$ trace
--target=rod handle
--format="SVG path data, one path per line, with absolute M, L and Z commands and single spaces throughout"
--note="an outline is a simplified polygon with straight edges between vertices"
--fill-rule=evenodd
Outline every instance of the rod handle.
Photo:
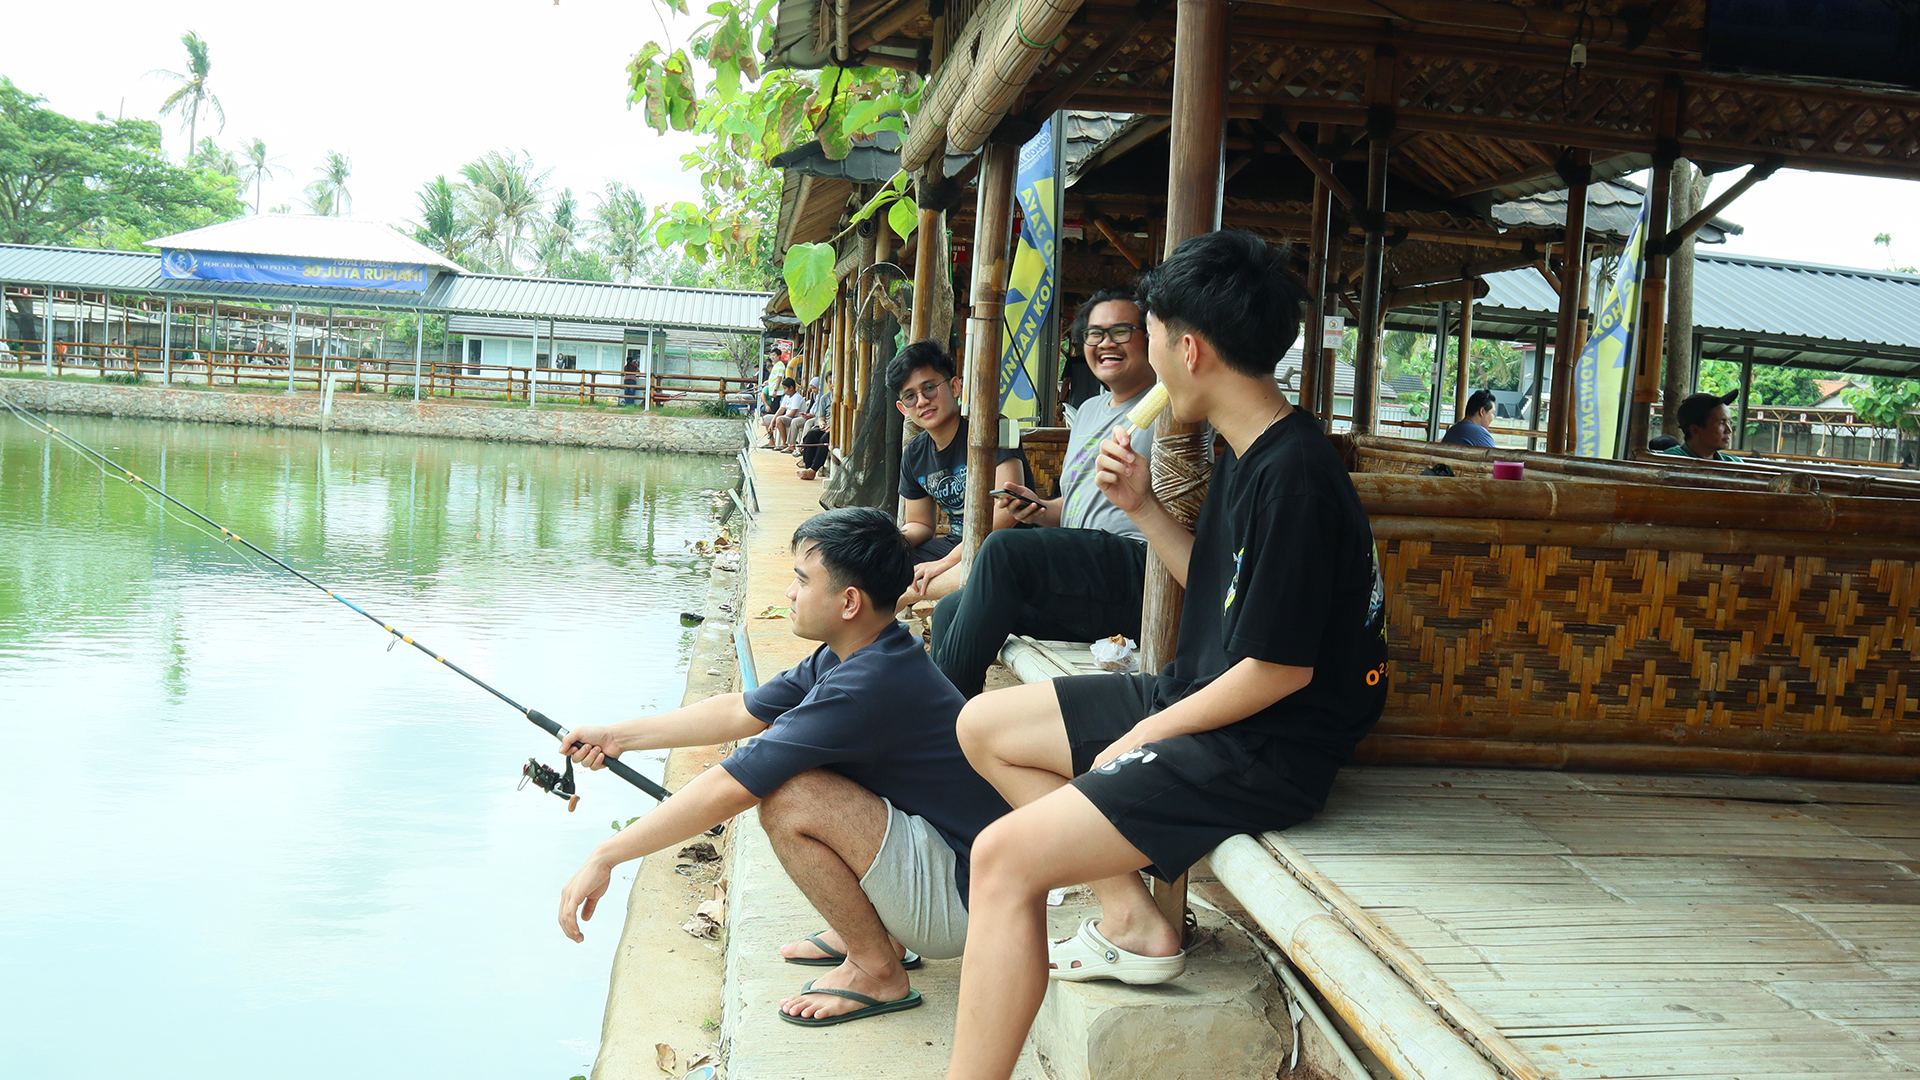
M 665 801 L 672 794 L 666 789 L 615 758 L 607 758 L 604 765 L 617 776 L 636 787 L 657 801 Z M 565 738 L 566 730 L 538 710 L 529 708 L 525 711 L 528 719 L 554 736 L 557 740 Z

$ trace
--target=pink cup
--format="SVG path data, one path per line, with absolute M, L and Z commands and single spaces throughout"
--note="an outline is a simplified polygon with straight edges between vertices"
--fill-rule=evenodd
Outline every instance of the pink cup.
M 1493 465 L 1493 478 L 1503 480 L 1523 480 L 1524 462 L 1501 462 L 1495 461 Z

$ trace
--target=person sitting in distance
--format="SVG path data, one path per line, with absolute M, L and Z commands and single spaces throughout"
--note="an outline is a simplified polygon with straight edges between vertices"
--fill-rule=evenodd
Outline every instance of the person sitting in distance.
M 945 350 L 929 339 L 909 344 L 888 363 L 885 386 L 896 397 L 898 411 L 923 429 L 903 448 L 898 493 L 906 502 L 902 530 L 913 549 L 914 570 L 911 585 L 899 596 L 896 611 L 922 600 L 939 599 L 959 587 L 967 476 L 968 425 L 957 404 L 963 384 Z M 998 449 L 994 488 L 1027 481 L 1026 459 L 1018 448 Z M 996 505 L 992 511 L 992 529 L 1013 528 L 1018 522 L 1007 508 Z M 947 533 L 935 535 L 936 506 L 947 514 Z
M 1152 363 L 1178 422 L 1208 422 L 1227 441 L 1192 533 L 1155 500 L 1145 465 L 1120 427 L 1104 442 L 1095 472 L 1099 488 L 1138 525 L 1174 580 L 1186 588 L 1176 656 L 1161 673 L 1070 677 L 987 693 L 970 701 L 959 719 L 960 742 L 972 762 L 1017 809 L 988 826 L 974 843 L 970 924 L 949 1080 L 1007 1080 L 1050 978 L 1161 983 L 1184 971 L 1181 930 L 1161 916 L 1137 871 L 1172 881 L 1223 839 L 1303 823 L 1323 805 L 1335 773 L 1382 712 L 1387 674 L 1383 587 L 1368 521 L 1339 455 L 1310 414 L 1292 407 L 1271 377 L 1276 360 L 1297 338 L 1306 291 L 1287 271 L 1284 251 L 1247 232 L 1220 231 L 1188 239 L 1140 282 Z M 1103 912 L 1069 939 L 1047 944 L 1044 899 L 1051 888 L 1091 881 Z
M 786 450 L 790 447 L 789 426 L 794 419 L 803 415 L 806 407 L 806 398 L 798 392 L 796 380 L 790 377 L 781 379 L 782 395 L 775 410 L 767 416 L 765 421 L 768 441 L 764 448 Z
M 1663 455 L 1726 462 L 1737 462 L 1741 459 L 1724 451 L 1732 443 L 1733 431 L 1725 396 L 1702 392 L 1684 398 L 1675 413 L 1681 432 L 1681 440 L 1677 446 L 1655 452 Z
M 979 549 L 964 587 L 940 600 L 931 620 L 931 650 L 936 664 L 962 693 L 972 698 L 982 691 L 985 674 L 1009 634 L 1019 633 L 1043 639 L 1089 641 L 1119 634 L 1138 639 L 1147 544 L 1139 528 L 1095 486 L 1095 467 L 1101 442 L 1156 379 L 1148 360 L 1144 321 L 1131 286 L 1099 291 L 1082 306 L 1071 331 L 1093 376 L 1106 388 L 1075 410 L 1059 478 L 1061 497 L 1044 500 L 1027 487 L 1010 482 L 1003 486 L 1020 498 L 1000 498 L 1000 505 L 1020 522 L 1042 527 L 993 531 Z M 1149 453 L 1151 429 L 1136 434 L 1132 449 L 1143 458 Z
M 1464 416 L 1450 426 L 1440 441 L 1445 444 L 1492 448 L 1496 446 L 1490 430 L 1495 414 L 1495 399 L 1492 391 L 1481 389 L 1472 393 L 1467 399 Z
M 754 690 L 715 697 L 662 715 L 575 729 L 562 738 L 570 758 L 596 769 L 625 752 L 750 740 L 644 816 L 596 847 L 563 890 L 558 920 L 565 935 L 583 941 L 578 920 L 590 917 L 609 885 L 612 866 L 678 845 L 753 806 L 782 865 L 830 927 L 780 950 L 789 963 L 832 968 L 780 1004 L 782 1020 L 818 1027 L 910 1008 L 922 1002 L 906 972 L 924 957 L 958 956 L 966 938 L 970 847 L 978 832 L 1008 807 L 967 762 L 956 740 L 953 723 L 965 700 L 949 686 L 890 606 L 912 575 L 906 542 L 890 516 L 872 508 L 828 510 L 803 522 L 793 534 L 794 578 L 787 591 L 795 636 L 824 643 L 809 658 Z

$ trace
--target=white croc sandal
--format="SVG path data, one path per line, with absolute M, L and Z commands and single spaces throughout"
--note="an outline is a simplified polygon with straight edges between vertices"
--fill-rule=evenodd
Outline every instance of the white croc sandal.
M 1173 980 L 1184 972 L 1186 954 L 1184 950 L 1168 957 L 1149 957 L 1124 950 L 1107 941 L 1096 929 L 1097 918 L 1087 918 L 1081 924 L 1075 936 L 1049 943 L 1049 979 L 1075 982 L 1099 979 L 1114 979 L 1133 985 L 1151 985 Z

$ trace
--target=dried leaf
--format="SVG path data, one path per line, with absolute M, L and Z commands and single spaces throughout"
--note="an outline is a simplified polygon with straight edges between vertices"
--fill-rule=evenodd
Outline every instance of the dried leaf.
M 718 926 L 724 924 L 724 913 L 725 903 L 724 898 L 716 898 L 702 903 L 696 910 L 694 914 L 694 918 L 705 918 Z
M 708 841 L 699 841 L 681 848 L 677 854 L 677 858 L 686 859 L 700 863 L 713 862 L 719 860 L 719 855 L 714 845 Z
M 688 918 L 682 925 L 681 929 L 689 934 L 698 938 L 712 939 L 717 938 L 721 925 L 711 916 L 697 910 L 694 915 Z
M 709 1052 L 704 1052 L 694 1059 L 687 1063 L 688 1070 L 697 1069 L 704 1065 L 713 1064 L 717 1063 L 719 1059 L 716 1054 Z
M 656 1062 L 660 1070 L 671 1075 L 678 1072 L 676 1051 L 668 1044 L 659 1042 L 656 1046 Z
M 787 618 L 791 612 L 788 607 L 770 606 L 754 617 L 758 619 L 774 619 Z

